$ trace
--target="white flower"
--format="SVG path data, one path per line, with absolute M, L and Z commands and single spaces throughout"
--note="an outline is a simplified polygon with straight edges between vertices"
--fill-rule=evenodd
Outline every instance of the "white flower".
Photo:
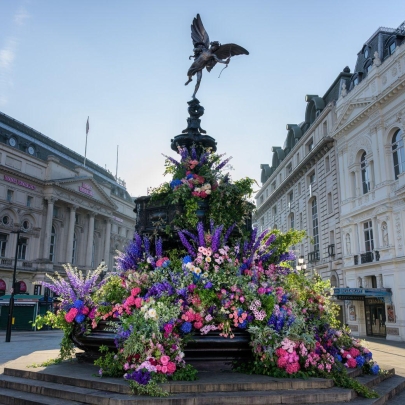
M 157 313 L 155 309 L 154 308 L 150 308 L 148 311 L 148 317 L 156 320 L 157 318 Z
M 201 273 L 201 269 L 198 267 L 194 267 L 193 272 L 198 275 L 199 274 Z
M 211 189 L 207 189 L 209 190 L 205 190 L 205 192 L 207 195 L 211 194 Z

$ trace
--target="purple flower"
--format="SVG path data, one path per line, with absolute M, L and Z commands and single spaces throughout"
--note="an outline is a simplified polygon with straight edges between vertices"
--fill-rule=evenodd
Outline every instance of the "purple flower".
M 296 257 L 292 250 L 291 252 L 287 252 L 280 255 L 280 259 L 279 260 L 280 262 L 285 261 L 290 261 L 295 260 Z
M 149 382 L 151 378 L 151 373 L 145 369 L 140 370 L 130 373 L 125 373 L 124 378 L 128 380 L 133 380 L 137 382 L 138 384 L 143 385 L 147 385 Z
M 172 163 L 177 166 L 180 166 L 180 163 L 171 157 L 168 156 L 164 154 L 161 154 Z
M 232 158 L 232 156 L 226 159 L 215 168 L 216 171 L 218 171 L 222 169 Z
M 207 289 L 208 289 L 212 288 L 213 284 L 209 281 L 205 284 L 204 288 Z
M 197 160 L 197 154 L 195 146 L 192 146 L 191 149 L 191 156 L 192 160 Z
M 223 244 L 225 245 L 230 236 L 236 225 L 236 223 L 232 223 L 234 224 L 230 226 L 226 232 L 224 237 Z
M 160 237 L 156 239 L 155 248 L 156 255 L 158 258 L 162 257 L 163 253 L 163 247 L 162 238 Z
M 221 225 L 216 228 L 212 237 L 211 246 L 213 254 L 214 253 L 219 249 L 220 245 L 220 237 L 223 229 L 223 225 Z
M 179 231 L 178 234 L 183 245 L 187 250 L 190 255 L 194 257 L 196 256 L 195 250 L 194 249 L 186 238 L 183 232 L 181 231 Z
M 180 329 L 184 334 L 186 334 L 190 333 L 192 328 L 192 324 L 190 322 L 187 322 L 183 323 L 183 324 Z
M 274 234 L 272 234 L 267 240 L 265 244 L 267 246 L 268 246 L 272 243 L 273 243 L 276 238 L 276 235 Z
M 78 299 L 79 300 L 75 300 L 74 304 L 73 304 L 75 308 L 79 309 L 83 308 L 84 304 L 84 302 L 83 301 Z
M 205 242 L 204 227 L 202 222 L 198 222 L 197 226 L 198 236 L 198 240 L 199 246 L 205 247 L 206 246 Z
M 182 148 L 179 148 L 179 152 L 181 156 L 182 160 L 186 160 L 188 157 L 189 156 L 188 151 L 186 147 Z

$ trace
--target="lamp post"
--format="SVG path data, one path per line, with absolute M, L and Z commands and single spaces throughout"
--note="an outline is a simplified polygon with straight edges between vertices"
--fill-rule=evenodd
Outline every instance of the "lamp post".
M 17 240 L 15 252 L 15 256 L 13 273 L 13 277 L 12 286 L 9 304 L 8 323 L 7 322 L 6 338 L 5 342 L 10 342 L 11 336 L 12 323 L 14 306 L 14 298 L 15 292 L 16 276 L 17 262 L 18 252 L 18 248 L 20 245 L 20 236 L 21 230 L 16 230 L 18 231 L 14 231 L 10 232 L 13 233 L 17 235 Z
M 301 270 L 304 275 L 305 275 L 306 273 L 306 269 L 307 267 L 304 261 L 304 256 L 300 256 L 298 259 L 298 265 L 296 265 L 296 270 L 300 272 Z

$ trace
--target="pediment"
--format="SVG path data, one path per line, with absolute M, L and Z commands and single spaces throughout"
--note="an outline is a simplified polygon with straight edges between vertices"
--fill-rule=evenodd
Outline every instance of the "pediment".
M 341 114 L 338 117 L 337 121 L 336 130 L 340 129 L 350 122 L 352 121 L 356 121 L 361 118 L 362 118 L 363 114 L 365 115 L 368 106 L 372 103 L 372 99 L 368 98 L 353 100 L 343 109 Z
M 54 185 L 64 189 L 65 191 L 69 191 L 74 193 L 84 199 L 92 200 L 94 203 L 101 204 L 110 208 L 111 209 L 117 209 L 117 207 L 113 200 L 108 195 L 98 184 L 93 178 L 84 176 L 75 177 L 64 179 L 56 179 L 51 182 Z

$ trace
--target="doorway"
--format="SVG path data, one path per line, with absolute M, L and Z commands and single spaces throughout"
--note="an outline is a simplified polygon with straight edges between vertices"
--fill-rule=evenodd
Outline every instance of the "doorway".
M 386 326 L 385 303 L 377 298 L 365 298 L 366 330 L 367 336 L 377 336 L 386 337 Z

